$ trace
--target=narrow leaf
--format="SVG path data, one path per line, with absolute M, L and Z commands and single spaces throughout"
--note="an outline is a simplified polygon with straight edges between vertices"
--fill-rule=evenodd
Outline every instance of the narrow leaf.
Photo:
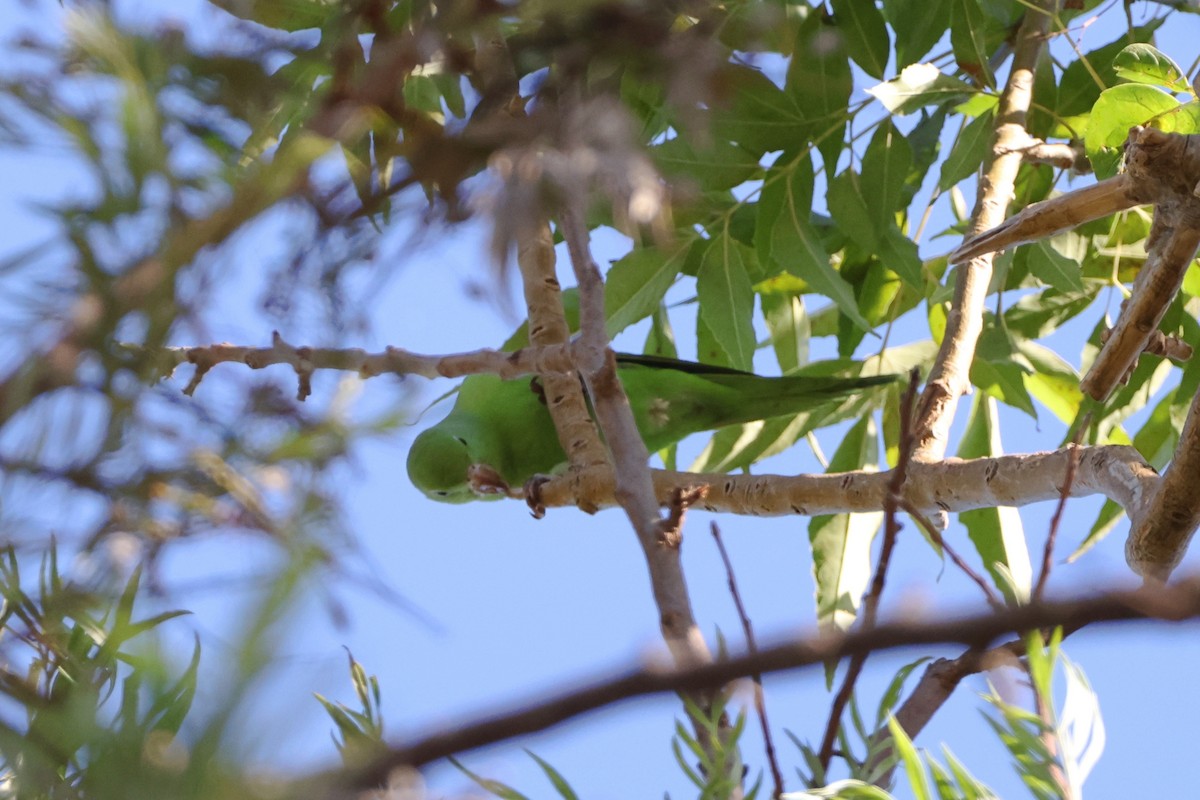
M 754 292 L 747 270 L 747 261 L 754 259 L 754 251 L 725 234 L 714 238 L 706 253 L 698 274 L 696 288 L 699 304 L 699 315 L 729 358 L 729 363 L 738 369 L 751 370 L 756 343 L 752 320 L 754 304 Z

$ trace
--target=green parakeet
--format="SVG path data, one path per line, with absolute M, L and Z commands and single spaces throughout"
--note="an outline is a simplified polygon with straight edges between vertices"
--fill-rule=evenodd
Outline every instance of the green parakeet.
M 896 375 L 844 378 L 819 375 L 764 377 L 733 369 L 657 357 L 622 355 L 617 355 L 619 376 L 629 399 L 639 432 L 650 452 L 658 451 L 694 433 L 773 417 L 800 413 L 867 388 L 896 380 Z M 463 381 L 454 407 L 445 419 L 416 437 L 406 462 L 411 482 L 434 501 L 459 503 L 482 498 L 469 488 L 468 467 L 479 464 L 490 466 L 509 486 L 519 486 L 537 473 L 549 473 L 567 461 L 543 397 L 528 380 L 503 381 L 494 376 L 476 375 Z

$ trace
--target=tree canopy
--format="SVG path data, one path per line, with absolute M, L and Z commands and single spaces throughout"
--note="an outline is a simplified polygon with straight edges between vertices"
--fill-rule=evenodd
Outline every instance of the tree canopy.
M 1200 521 L 1200 368 L 1190 355 L 1200 339 L 1200 100 L 1196 95 L 1195 4 L 976 0 L 433 2 L 414 0 L 210 0 L 149 21 L 126 3 L 30 4 L 8 31 L 0 88 L 0 130 L 16 177 L 44 162 L 62 179 L 13 179 L 14 195 L 37 203 L 37 238 L 19 230 L 2 253 L 8 351 L 0 370 L 2 668 L 0 754 L 12 798 L 424 796 L 419 770 L 634 696 L 678 692 L 677 719 L 662 723 L 676 755 L 660 766 L 704 797 L 992 797 L 986 767 L 916 748 L 915 739 L 968 675 L 1019 674 L 1028 692 L 991 691 L 985 716 L 1035 798 L 1077 798 L 1106 738 L 1086 668 L 1062 655 L 1077 629 L 1127 619 L 1185 620 L 1200 614 L 1196 580 L 1169 580 Z M 449 540 L 467 522 L 524 503 L 539 523 L 566 531 L 596 511 L 635 534 L 643 560 L 627 584 L 649 591 L 671 666 L 635 669 L 479 722 L 397 738 L 382 720 L 389 674 L 349 656 L 354 703 L 318 694 L 342 759 L 268 777 L 238 746 L 268 734 L 253 705 L 306 613 L 344 618 L 338 587 L 358 586 L 420 618 L 424 599 L 376 577 L 379 555 L 359 538 L 347 487 L 366 448 L 410 436 L 413 421 L 428 432 L 408 460 L 414 498 L 395 517 L 438 523 Z M 720 532 L 727 519 L 800 516 L 815 597 L 804 613 L 778 612 L 815 632 L 759 646 Z M 203 540 L 226 542 L 263 570 L 219 636 L 227 658 L 209 668 L 205 635 L 181 635 L 178 557 Z M 950 619 L 899 615 L 895 562 L 917 551 L 929 590 L 949 570 L 976 591 L 976 606 Z M 824 664 L 829 710 L 769 721 L 764 674 Z M 1069 597 L 1054 582 L 1092 548 L 1117 549 L 1133 582 Z M 387 294 L 426 247 L 484 239 L 474 263 L 423 275 L 432 297 Z M 494 318 L 520 324 L 513 336 L 473 340 L 476 320 L 439 317 L 437 297 L 461 291 L 462 273 Z M 874 651 L 956 644 L 954 657 L 907 664 L 869 696 L 857 686 Z M 465 378 L 449 418 L 430 426 L 412 397 L 419 378 Z M 710 523 L 723 573 L 687 580 L 680 546 Z M 729 586 L 742 628 L 713 637 L 695 597 Z M 438 350 L 374 337 L 394 317 L 416 320 Z M 1029 537 L 1017 508 L 1048 501 L 1047 533 Z M 523 795 L 456 760 L 466 779 L 501 797 Z M 570 777 L 533 755 L 559 797 L 576 797 Z M 514 628 L 507 647 L 559 649 L 554 629 L 529 642 Z M 550 604 L 534 574 L 511 587 Z M 241 328 L 247 338 L 213 345 L 211 331 Z M 489 499 L 479 510 L 429 504 Z M 468 585 L 463 593 L 481 608 L 493 601 Z M 506 523 L 493 536 L 530 535 Z

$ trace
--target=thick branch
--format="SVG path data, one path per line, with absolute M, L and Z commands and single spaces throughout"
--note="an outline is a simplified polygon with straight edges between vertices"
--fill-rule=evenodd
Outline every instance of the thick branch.
M 1179 184 L 1180 174 L 1196 176 L 1200 162 L 1193 150 L 1198 138 L 1166 134 L 1153 129 L 1134 128 L 1127 144 L 1128 179 L 1139 188 L 1139 194 L 1149 197 L 1155 204 L 1154 218 L 1147 244 L 1148 255 L 1133 285 L 1132 292 L 1095 361 L 1081 382 L 1081 390 L 1100 402 L 1106 400 L 1118 383 L 1126 379 L 1157 330 L 1159 322 L 1180 288 L 1184 274 L 1200 246 L 1200 204 L 1193 193 L 1195 185 Z
M 389 749 L 362 766 L 308 779 L 293 788 L 293 798 L 341 798 L 382 783 L 393 768 L 419 767 L 455 754 L 543 730 L 590 711 L 631 698 L 661 693 L 711 689 L 757 672 L 766 673 L 799 668 L 859 654 L 918 645 L 957 643 L 982 651 L 1000 636 L 1056 626 L 1074 628 L 1093 623 L 1151 619 L 1179 621 L 1200 616 L 1200 579 L 1191 578 L 1170 586 L 1149 585 L 1137 590 L 1111 592 L 1090 597 L 1038 603 L 975 616 L 886 623 L 871 630 L 844 634 L 831 632 L 816 637 L 787 641 L 728 659 L 683 670 L 633 669 L 616 677 L 549 697 L 539 691 L 539 700 L 511 712 L 495 714 Z
M 1030 205 L 995 227 L 968 239 L 948 257 L 951 263 L 961 263 L 985 254 L 1007 249 L 1023 243 L 1043 239 L 1090 221 L 1148 202 L 1138 198 L 1135 184 L 1125 173 L 1081 189 Z
M 1145 512 L 1132 527 L 1126 543 L 1126 560 L 1137 573 L 1149 578 L 1165 580 L 1181 560 L 1195 531 L 1200 524 L 1200 493 L 1195 485 L 1200 471 L 1200 393 L 1193 400 L 1171 465 L 1150 494 Z
M 944 454 L 959 398 L 970 390 L 969 370 L 982 328 L 984 303 L 992 273 L 992 255 L 983 254 L 958 267 L 954 297 L 947 319 L 944 338 L 921 401 L 917 427 L 917 446 L 913 461 L 935 461 Z M 1027 113 L 1031 103 L 1034 73 L 1051 20 L 1058 8 L 1058 0 L 1040 0 L 1027 11 L 1017 35 L 1011 72 L 999 104 L 997 135 L 993 148 L 994 158 L 980 184 L 978 200 L 971 222 L 970 234 L 978 234 L 1002 222 L 1013 193 L 1014 183 L 1023 158 L 1020 148 L 1030 141 L 1025 125 Z
M 859 472 L 790 476 L 755 474 L 705 474 L 654 470 L 652 475 L 659 502 L 665 505 L 678 488 L 705 487 L 706 495 L 699 505 L 706 510 L 755 516 L 813 515 L 881 510 L 893 472 Z M 1072 446 L 1055 451 L 964 460 L 952 459 L 935 463 L 911 463 L 903 489 L 903 502 L 925 513 L 950 512 L 997 506 L 1018 506 L 1059 498 L 1070 466 Z M 1147 501 L 1159 477 L 1134 448 L 1125 446 L 1080 447 L 1078 470 L 1070 489 L 1070 497 L 1102 494 L 1122 506 L 1135 523 L 1144 515 Z M 575 505 L 569 480 L 554 478 L 540 486 L 539 500 L 548 507 Z M 595 492 L 603 507 L 615 505 L 611 479 L 597 474 Z
M 711 661 L 711 656 L 695 621 L 681 565 L 678 537 L 666 538 L 648 462 L 649 454 L 639 434 L 626 396 L 617 376 L 615 356 L 609 345 L 604 319 L 603 282 L 598 269 L 590 256 L 586 225 L 573 207 L 562 212 L 563 230 L 575 271 L 580 293 L 581 343 L 586 348 L 577 362 L 588 385 L 596 415 L 613 458 L 613 471 L 607 471 L 613 497 L 625 510 L 637 534 L 646 556 L 663 635 L 678 665 L 687 666 Z
M 520 224 L 517 229 L 518 264 L 522 275 L 524 293 L 529 315 L 529 341 L 536 348 L 567 348 L 570 331 L 564 316 L 559 282 L 556 275 L 554 246 L 548 222 L 539 219 L 533 228 Z M 549 411 L 562 447 L 572 468 L 569 474 L 573 476 L 591 470 L 607 468 L 608 458 L 589 410 L 572 358 L 566 370 L 546 369 L 557 365 L 544 362 L 539 370 Z M 582 505 L 587 508 L 590 502 L 586 497 L 587 484 L 576 483 Z

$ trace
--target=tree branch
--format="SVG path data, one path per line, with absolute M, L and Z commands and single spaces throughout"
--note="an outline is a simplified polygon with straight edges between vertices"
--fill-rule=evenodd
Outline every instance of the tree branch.
M 1169 134 L 1150 128 L 1133 128 L 1126 147 L 1127 179 L 1138 188 L 1137 194 L 1156 204 L 1152 226 L 1146 245 L 1148 255 L 1134 282 L 1131 294 L 1096 359 L 1080 384 L 1080 389 L 1098 401 L 1106 400 L 1118 383 L 1124 381 L 1149 343 L 1169 305 L 1178 292 L 1187 268 L 1200 248 L 1200 203 L 1194 195 L 1195 178 L 1200 172 L 1200 137 Z M 1180 183 L 1180 177 L 1193 176 L 1192 184 Z
M 993 613 L 948 619 L 943 616 L 921 621 L 903 620 L 882 624 L 870 630 L 847 633 L 828 632 L 818 636 L 785 641 L 722 661 L 684 669 L 666 670 L 644 667 L 546 698 L 546 692 L 539 692 L 539 700 L 514 711 L 490 715 L 405 744 L 396 745 L 358 766 L 314 776 L 292 787 L 290 798 L 346 798 L 358 790 L 380 785 L 392 770 L 403 767 L 420 767 L 448 756 L 547 729 L 574 717 L 631 698 L 670 692 L 709 690 L 757 672 L 768 673 L 822 664 L 829 660 L 916 645 L 958 643 L 981 651 L 1001 635 L 1057 626 L 1072 628 L 1087 624 L 1149 619 L 1180 621 L 1200 616 L 1200 578 L 1190 577 L 1169 586 L 1153 584 L 1134 590 L 1108 592 L 1094 596 L 1054 601 L 1042 601 Z
M 1165 580 L 1181 560 L 1200 522 L 1200 493 L 1196 489 L 1196 476 L 1200 474 L 1200 393 L 1193 400 L 1171 464 L 1150 494 L 1145 512 L 1133 523 L 1126 544 L 1126 562 L 1138 573 L 1150 579 Z
M 1076 448 L 1072 446 L 1055 451 L 964 460 L 952 459 L 935 463 L 911 463 L 903 491 L 904 502 L 927 514 L 1000 506 L 1020 506 L 1059 498 L 1074 448 L 1079 450 L 1079 467 L 1069 493 L 1074 497 L 1101 494 L 1120 504 L 1135 523 L 1143 517 L 1148 499 L 1160 477 L 1133 447 L 1109 445 Z M 659 502 L 666 504 L 677 489 L 702 486 L 707 491 L 699 506 L 705 510 L 754 516 L 815 515 L 880 510 L 883 506 L 892 471 L 832 473 L 818 475 L 712 474 L 652 470 L 652 477 Z M 575 505 L 569 481 L 555 476 L 540 486 L 538 499 L 548 507 Z M 597 473 L 593 496 L 601 499 L 600 507 L 615 505 L 612 478 Z
M 917 427 L 917 447 L 913 455 L 913 461 L 936 461 L 944 455 L 959 398 L 970 391 L 969 371 L 982 328 L 984 304 L 992 274 L 992 255 L 983 253 L 958 268 L 955 290 L 942 343 L 922 397 Z M 1049 28 L 1058 8 L 1058 0 L 1041 0 L 1027 9 L 1017 36 L 1010 75 L 999 102 L 994 157 L 980 184 L 978 201 L 969 228 L 971 234 L 978 234 L 1000 224 L 1004 219 L 1023 157 L 1019 148 L 1031 141 L 1025 125 L 1032 98 L 1034 74 Z

